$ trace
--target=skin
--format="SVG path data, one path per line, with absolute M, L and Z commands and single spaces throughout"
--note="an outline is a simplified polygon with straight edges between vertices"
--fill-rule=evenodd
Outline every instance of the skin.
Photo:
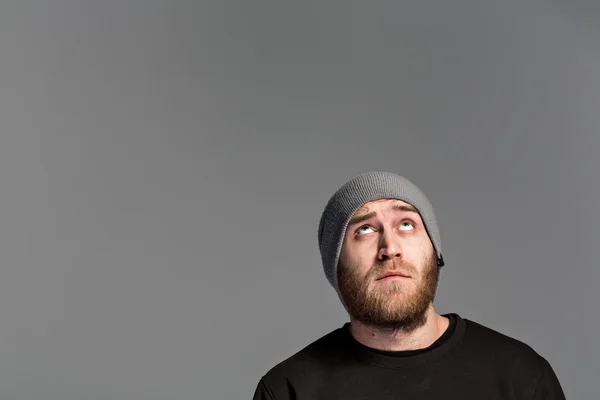
M 380 350 L 397 351 L 421 349 L 430 346 L 442 335 L 449 325 L 449 320 L 436 312 L 433 304 L 439 276 L 439 268 L 436 263 L 435 252 L 420 215 L 410 204 L 396 199 L 382 199 L 367 203 L 354 214 L 347 228 L 339 260 L 338 284 L 351 321 L 351 334 L 359 342 L 366 346 Z M 388 273 L 404 275 L 380 279 Z

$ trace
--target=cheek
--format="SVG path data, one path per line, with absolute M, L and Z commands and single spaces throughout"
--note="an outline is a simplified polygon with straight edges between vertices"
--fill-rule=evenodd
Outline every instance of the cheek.
M 355 264 L 357 260 L 357 257 L 360 253 L 359 249 L 357 249 L 357 244 L 346 237 L 343 243 L 339 258 L 341 263 L 342 262 L 347 265 L 350 264 Z
M 351 245 L 345 245 L 342 249 L 340 253 L 340 261 L 347 265 L 354 265 L 355 267 L 359 267 L 364 264 L 365 258 L 366 253 L 364 249 L 354 243 Z
M 341 250 L 340 252 L 339 259 L 339 263 L 346 265 L 348 265 L 349 261 L 348 248 L 344 245 Z
M 351 274 L 357 277 L 365 277 L 372 266 L 373 263 L 368 261 L 360 251 L 355 251 L 355 249 L 344 249 L 344 247 L 340 253 L 339 261 L 338 265 L 342 265 L 351 271 Z
M 347 238 L 343 243 L 342 249 L 340 255 L 345 254 L 346 259 L 351 259 L 366 258 L 377 253 L 377 238 L 373 235 L 369 235 L 367 236 Z
M 422 258 L 428 256 L 433 252 L 433 246 L 431 242 L 430 242 L 428 238 L 416 238 L 408 244 L 407 243 L 406 250 L 406 255 L 410 254 L 411 257 L 415 257 Z

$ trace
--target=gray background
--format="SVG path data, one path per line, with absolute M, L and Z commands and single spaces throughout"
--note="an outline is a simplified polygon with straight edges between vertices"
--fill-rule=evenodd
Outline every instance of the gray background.
M 315 1 L 19 0 L 0 3 L 0 398 L 17 400 L 160 399 L 250 399 L 259 379 L 269 368 L 348 319 L 323 274 L 315 236 L 321 210 L 335 189 L 356 174 L 377 168 L 408 176 L 428 194 L 438 214 L 446 263 L 436 304 L 439 312 L 456 312 L 528 343 L 552 363 L 569 399 L 599 399 L 598 374 L 598 194 L 600 104 L 600 7 L 594 1 L 358 1 L 324 0 Z

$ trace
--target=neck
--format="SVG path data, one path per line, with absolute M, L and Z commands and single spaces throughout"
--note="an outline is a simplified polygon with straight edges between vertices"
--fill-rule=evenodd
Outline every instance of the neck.
M 445 331 L 449 325 L 449 320 L 435 312 L 433 305 L 430 305 L 426 313 L 426 320 L 425 324 L 409 332 L 401 330 L 391 331 L 382 330 L 369 326 L 363 324 L 359 321 L 351 319 L 351 332 L 353 337 L 360 343 L 371 348 L 388 351 L 396 351 L 415 350 L 425 348 L 434 343 Z

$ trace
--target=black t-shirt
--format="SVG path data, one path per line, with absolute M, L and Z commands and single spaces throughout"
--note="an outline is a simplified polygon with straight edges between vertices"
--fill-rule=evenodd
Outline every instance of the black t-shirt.
M 453 314 L 444 315 L 449 321 L 449 325 L 443 334 L 432 344 L 426 348 L 414 350 L 392 351 L 388 351 L 370 348 L 358 342 L 351 336 L 350 323 L 346 323 L 342 328 L 346 331 L 344 334 L 349 336 L 348 340 L 354 341 L 356 345 L 370 351 L 384 355 L 395 357 L 406 357 L 413 356 L 427 352 L 440 346 L 448 340 L 454 332 L 457 322 L 457 317 Z
M 438 399 L 483 400 L 565 400 L 563 391 L 552 368 L 546 360 L 526 344 L 455 314 L 447 314 L 450 324 L 445 333 L 428 348 L 409 351 L 390 352 L 373 349 L 361 344 L 352 337 L 348 323 L 319 339 L 269 370 L 261 379 L 254 394 L 254 400 L 368 400 L 434 400 Z

